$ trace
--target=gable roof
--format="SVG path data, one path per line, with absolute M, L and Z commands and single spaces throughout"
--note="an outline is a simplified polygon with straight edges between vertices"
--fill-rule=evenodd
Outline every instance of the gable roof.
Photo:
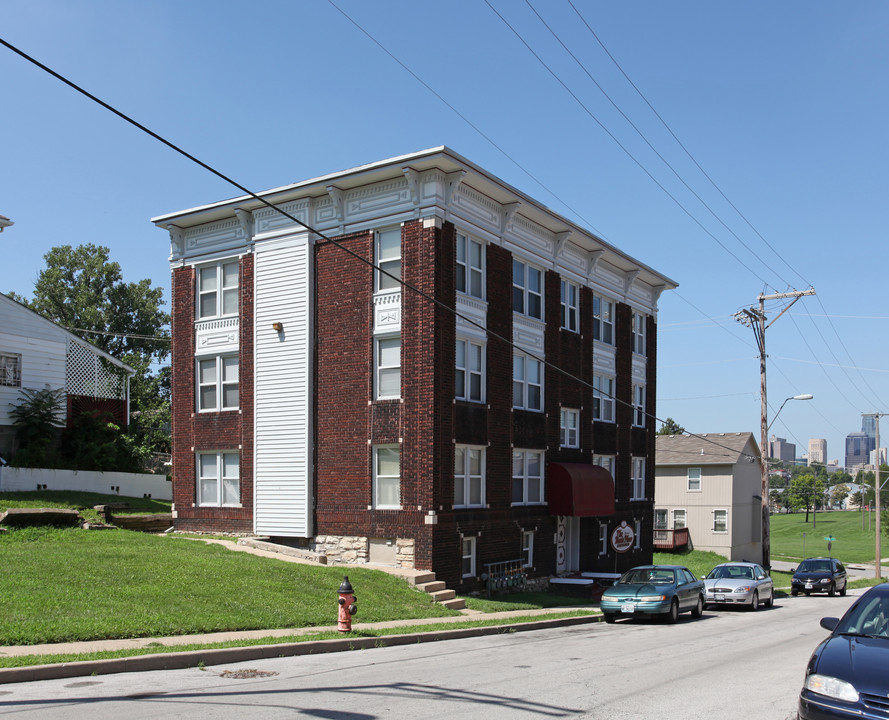
M 742 460 L 759 461 L 759 449 L 751 431 L 739 433 L 718 433 L 687 435 L 656 435 L 656 453 L 655 462 L 656 466 L 667 465 L 733 465 Z

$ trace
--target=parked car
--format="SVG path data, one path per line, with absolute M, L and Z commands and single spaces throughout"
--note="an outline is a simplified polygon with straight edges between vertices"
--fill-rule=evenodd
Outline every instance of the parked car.
M 796 596 L 802 591 L 806 596 L 813 592 L 825 592 L 833 597 L 837 592 L 845 597 L 847 586 L 847 574 L 843 565 L 837 558 L 825 558 L 809 558 L 801 562 L 794 572 L 791 587 L 791 595 Z
M 640 615 L 664 615 L 669 623 L 675 622 L 681 612 L 690 611 L 693 618 L 702 616 L 704 605 L 704 582 L 697 580 L 685 566 L 651 565 L 637 567 L 627 571 L 610 587 L 605 590 L 600 601 L 600 608 L 606 622 L 612 623 L 619 617 L 632 617 Z
M 761 565 L 748 562 L 727 562 L 715 566 L 708 575 L 703 578 L 705 587 L 705 608 L 710 605 L 744 605 L 755 611 L 762 604 L 770 608 L 773 604 L 773 582 Z
M 851 718 L 889 718 L 889 597 L 889 582 L 871 588 L 858 599 L 840 619 L 833 617 L 822 618 L 820 625 L 831 632 L 830 636 L 818 645 L 808 663 L 804 685 L 799 698 L 798 711 L 800 720 L 844 719 Z

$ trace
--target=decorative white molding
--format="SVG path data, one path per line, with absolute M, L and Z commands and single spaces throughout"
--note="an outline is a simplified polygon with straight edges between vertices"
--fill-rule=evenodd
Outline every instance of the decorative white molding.
M 456 330 L 459 335 L 485 341 L 487 340 L 486 326 L 487 302 L 466 295 L 458 294 L 455 308 L 457 313 L 456 324 Z
M 183 254 L 185 250 L 185 234 L 183 230 L 175 225 L 171 224 L 167 226 L 167 228 L 170 234 L 171 242 L 171 253 L 175 256 L 179 256 Z
M 596 270 L 598 264 L 605 251 L 603 249 L 600 249 L 589 252 L 587 275 L 592 276 Z
M 543 356 L 545 347 L 544 342 L 544 336 L 545 324 L 537 320 L 514 314 L 513 329 L 513 343 L 520 348 L 541 357 Z
M 402 304 L 402 292 L 388 292 L 374 295 L 373 300 L 374 334 L 378 334 L 401 331 Z
M 242 208 L 235 208 L 235 214 L 240 224 L 240 227 L 246 241 L 249 242 L 252 240 L 254 227 L 253 216 L 251 212 Z
M 502 206 L 500 222 L 500 233 L 502 238 L 505 235 L 508 228 L 518 210 L 521 206 L 520 201 Z
M 197 322 L 195 325 L 195 355 L 202 355 L 214 353 L 236 352 L 239 348 L 239 321 L 237 317 Z
M 326 186 L 326 189 L 331 200 L 335 221 L 341 225 L 344 223 L 344 191 L 333 185 Z
M 560 256 L 569 238 L 574 234 L 572 230 L 560 232 L 555 234 L 554 241 L 554 245 L 553 258 L 556 259 Z
M 449 207 L 457 191 L 467 173 L 465 170 L 459 170 L 445 175 L 445 205 Z
M 419 204 L 419 172 L 413 168 L 409 167 L 403 167 L 402 171 L 407 181 L 409 190 L 410 190 L 411 202 L 415 205 Z
M 624 285 L 623 289 L 624 295 L 624 300 L 628 299 L 630 293 L 630 289 L 633 283 L 640 273 L 641 271 L 638 269 L 627 271 L 624 278 Z

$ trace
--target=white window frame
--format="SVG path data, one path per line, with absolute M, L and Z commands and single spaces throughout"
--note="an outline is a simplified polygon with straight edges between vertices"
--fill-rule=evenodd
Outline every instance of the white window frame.
M 456 341 L 455 364 L 455 395 L 457 399 L 466 400 L 472 402 L 485 402 L 486 393 L 485 380 L 486 345 L 484 343 L 458 337 Z M 473 392 L 473 380 L 477 380 L 478 392 Z
M 374 293 L 384 293 L 400 291 L 402 274 L 402 249 L 401 226 L 380 229 L 374 233 L 374 262 L 376 268 L 374 272 Z M 380 269 L 396 277 L 396 280 L 380 272 Z M 392 242 L 397 235 L 397 243 Z M 397 245 L 397 253 L 393 250 Z
M 485 245 L 459 232 L 456 239 L 457 248 L 456 253 L 456 288 L 458 292 L 483 300 L 485 299 Z
M 477 536 L 462 537 L 461 548 L 461 572 L 463 578 L 471 578 L 476 576 Z M 469 572 L 465 572 L 467 559 L 469 562 Z
M 373 508 L 378 509 L 401 509 L 400 492 L 401 448 L 399 444 L 388 444 L 384 445 L 374 445 L 372 449 L 373 491 Z M 396 455 L 399 467 L 397 475 L 380 473 L 380 461 L 385 456 L 391 459 L 393 450 Z M 382 493 L 386 485 L 393 486 L 399 502 L 395 504 L 381 501 Z
M 373 381 L 374 385 L 374 400 L 401 398 L 401 335 L 396 335 L 383 335 L 374 337 L 373 355 L 374 371 Z M 398 344 L 398 364 L 382 365 L 383 354 L 382 347 L 385 343 L 388 347 L 393 342 Z M 398 394 L 390 394 L 382 392 L 384 385 L 382 378 L 384 374 L 390 374 L 394 377 L 396 369 L 398 380 Z
M 513 311 L 528 317 L 540 320 L 544 320 L 544 274 L 543 270 L 530 265 L 524 261 L 513 258 Z M 536 289 L 532 286 L 536 285 Z
M 682 508 L 676 508 L 678 509 L 673 509 L 671 513 L 672 529 L 676 530 L 679 529 L 684 529 L 688 527 L 687 522 L 687 513 L 686 509 Z M 677 520 L 678 516 L 682 518 L 682 525 L 677 526 Z
M 614 326 L 614 302 L 606 299 L 598 295 L 594 295 L 593 302 L 593 339 L 608 345 L 615 345 Z
M 646 322 L 647 318 L 644 314 L 633 312 L 633 348 L 635 353 L 645 357 L 647 348 L 646 339 Z
M 522 549 L 523 567 L 533 567 L 534 555 L 534 531 L 523 531 L 522 536 Z
M 646 426 L 646 387 L 642 385 L 633 385 L 633 426 L 643 428 Z
M 634 542 L 633 549 L 637 550 L 641 549 L 641 520 L 634 520 Z
M 645 500 L 645 457 L 631 457 L 632 475 L 632 495 L 631 500 Z
M 196 358 L 195 380 L 197 385 L 196 396 L 197 411 L 203 413 L 237 410 L 239 406 L 239 356 L 235 354 L 224 354 L 215 356 Z M 202 367 L 212 363 L 213 367 L 214 379 L 209 382 L 203 382 Z M 214 403 L 213 407 L 204 406 L 204 389 L 213 388 L 213 397 Z M 235 391 L 235 405 L 227 405 L 225 399 L 228 393 L 226 391 L 233 387 Z M 231 364 L 234 359 L 234 378 L 230 377 Z
M 614 472 L 615 456 L 611 455 L 593 455 L 592 464 L 601 466 L 606 469 L 613 478 L 614 476 Z
M 711 529 L 714 534 L 728 534 L 728 509 L 722 508 L 716 508 L 712 510 L 712 524 Z M 718 528 L 717 517 L 721 513 L 723 520 L 723 527 L 720 529 Z
M 454 456 L 454 508 L 480 508 L 485 507 L 486 473 L 486 448 L 477 446 L 465 445 L 456 445 Z M 478 499 L 473 503 L 472 496 L 472 491 L 475 484 L 478 489 Z M 477 472 L 473 472 L 473 455 L 477 458 Z
M 560 408 L 560 446 L 570 448 L 579 448 L 579 442 L 580 410 L 569 408 Z
M 579 332 L 579 288 L 576 284 L 562 278 L 560 285 L 561 323 L 562 328 L 575 333 Z
M 702 469 L 699 467 L 689 467 L 687 471 L 687 492 L 702 492 Z
M 544 484 L 545 480 L 545 452 L 541 450 L 513 450 L 513 457 L 511 495 L 511 505 L 515 506 L 536 505 L 541 505 L 545 504 Z M 536 458 L 539 475 L 531 475 L 530 468 Z M 516 489 L 520 483 L 521 489 L 521 500 L 516 500 Z M 537 496 L 537 500 L 530 500 L 533 495 Z
M 201 321 L 216 318 L 237 316 L 239 312 L 239 261 L 235 259 L 196 267 L 196 282 L 197 298 L 195 310 L 197 319 Z M 205 314 L 204 299 L 212 302 L 213 308 L 211 313 L 209 306 Z M 205 288 L 203 283 L 212 281 L 213 288 Z M 234 309 L 230 308 L 232 296 L 234 299 Z M 229 305 L 229 311 L 226 311 L 226 305 Z M 229 271 L 234 268 L 234 275 Z M 235 282 L 232 285 L 232 276 Z
M 513 408 L 542 412 L 544 405 L 544 366 L 542 361 L 515 350 L 513 357 Z M 528 375 L 533 375 L 532 369 L 536 370 L 537 381 L 530 379 Z
M 0 355 L 0 386 L 13 387 L 22 387 L 22 354 L 3 352 Z
M 599 522 L 599 556 L 607 555 L 608 551 L 608 524 L 604 522 Z
M 669 523 L 669 511 L 664 508 L 656 508 L 654 512 L 654 530 L 664 530 L 668 529 Z M 663 522 L 661 523 L 658 522 L 659 513 L 661 513 L 663 518 Z
M 615 423 L 615 398 L 614 394 L 615 378 L 610 376 L 602 375 L 593 375 L 593 419 L 599 421 Z
M 239 453 L 235 451 L 216 451 L 214 452 L 199 452 L 195 453 L 196 461 L 196 505 L 206 507 L 240 507 Z M 206 458 L 208 462 L 202 462 Z

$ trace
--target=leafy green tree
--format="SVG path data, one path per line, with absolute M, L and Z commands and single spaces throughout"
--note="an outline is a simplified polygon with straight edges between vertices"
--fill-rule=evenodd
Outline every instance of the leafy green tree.
M 790 500 L 791 506 L 795 509 L 805 509 L 806 513 L 806 517 L 805 521 L 808 522 L 809 516 L 809 512 L 822 505 L 823 485 L 821 481 L 810 473 L 798 475 L 791 480 L 790 489 Z
M 681 435 L 686 432 L 685 428 L 680 425 L 671 418 L 668 417 L 663 423 L 661 427 L 657 432 L 658 435 Z
M 850 494 L 850 488 L 844 484 L 836 484 L 830 494 L 830 500 L 833 506 L 841 508 L 843 503 Z
M 17 449 L 12 459 L 12 464 L 21 467 L 53 467 L 56 461 L 56 445 L 63 423 L 65 390 L 21 388 L 20 401 L 12 407 L 9 413 L 13 421 Z

